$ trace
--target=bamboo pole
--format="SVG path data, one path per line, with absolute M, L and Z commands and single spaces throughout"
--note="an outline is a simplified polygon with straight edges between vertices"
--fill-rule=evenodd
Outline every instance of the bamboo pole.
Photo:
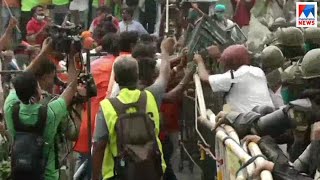
M 257 144 L 255 143 L 251 142 L 248 144 L 248 148 L 252 156 L 262 155 L 262 153 L 259 148 Z M 271 172 L 266 170 L 263 170 L 260 174 L 260 176 L 261 180 L 271 180 L 273 179 L 272 176 Z M 255 161 L 255 163 L 256 165 L 263 164 L 265 160 L 264 158 L 260 157 L 258 157 Z

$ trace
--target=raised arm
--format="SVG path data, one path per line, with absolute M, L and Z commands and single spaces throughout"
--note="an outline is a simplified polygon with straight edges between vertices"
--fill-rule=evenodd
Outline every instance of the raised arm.
M 198 66 L 198 71 L 200 79 L 205 82 L 209 83 L 209 74 L 207 70 L 206 69 L 204 62 L 203 61 L 203 57 L 202 59 L 201 55 L 197 54 L 195 54 L 194 59 L 195 62 Z
M 48 60 L 44 57 L 47 57 L 48 54 L 52 52 L 52 40 L 51 38 L 47 38 L 43 43 L 42 48 L 40 52 L 36 57 L 31 63 L 25 70 L 25 71 L 29 71 L 34 73 L 38 71 L 41 67 L 40 68 L 41 62 L 41 61 L 45 61 Z
M 183 78 L 178 85 L 174 86 L 176 87 L 174 88 L 164 95 L 163 100 L 163 101 L 167 101 L 172 102 L 177 100 L 177 98 L 182 97 L 182 94 L 183 92 L 187 87 L 190 81 L 192 81 L 193 74 L 195 73 L 195 66 L 192 65 L 194 64 L 189 64 L 193 66 L 191 66 L 186 68 L 185 74 Z M 181 70 L 183 70 L 186 66 L 188 62 L 187 55 L 187 49 L 184 49 L 181 58 L 180 64 L 177 66 L 173 68 L 173 72 Z
M 70 106 L 72 102 L 74 96 L 77 91 L 77 80 L 79 73 L 76 68 L 75 66 L 76 62 L 79 62 L 81 54 L 77 52 L 78 53 L 73 54 L 73 53 L 69 55 L 70 57 L 68 67 L 68 76 L 69 74 L 68 81 L 68 86 L 63 92 L 63 93 L 59 96 L 65 100 L 67 106 Z
M 172 45 L 172 41 L 174 41 L 174 39 L 172 38 L 168 38 L 164 40 L 161 45 L 161 59 L 160 71 L 159 75 L 154 84 L 161 85 L 161 87 L 166 87 L 170 77 L 170 70 L 169 53 L 170 49 L 174 47 L 170 46 Z M 174 46 L 174 43 L 173 44 Z
M 17 19 L 13 17 L 12 17 L 9 22 L 9 23 L 8 27 L 7 27 L 5 32 L 1 38 L 0 39 L 0 51 L 2 51 L 5 47 L 6 46 L 9 44 L 11 44 L 12 36 L 13 29 L 15 28 L 18 23 Z
M 192 81 L 192 78 L 195 71 L 191 70 L 187 70 L 184 77 L 176 87 L 164 95 L 163 100 L 164 101 L 172 102 L 176 101 L 179 97 L 183 97 L 182 96 L 183 91 L 187 88 L 190 81 Z

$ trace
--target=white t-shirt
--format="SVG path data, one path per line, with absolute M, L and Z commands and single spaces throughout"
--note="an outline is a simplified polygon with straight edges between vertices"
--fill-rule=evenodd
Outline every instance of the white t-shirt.
M 75 0 L 71 1 L 69 8 L 71 10 L 73 10 L 84 11 L 88 9 L 88 4 L 89 4 L 88 2 L 90 1 L 86 0 Z
M 226 103 L 230 105 L 233 112 L 234 111 L 245 113 L 250 111 L 256 106 L 266 105 L 274 107 L 268 90 L 266 78 L 264 72 L 260 68 L 251 66 L 243 65 L 237 70 L 233 72 L 234 76 L 232 80 L 230 71 L 223 74 L 218 74 L 209 76 L 209 82 L 214 93 L 215 92 L 230 92 L 226 97 Z M 232 89 L 231 87 L 232 83 L 234 83 Z
M 129 23 L 125 23 L 127 22 L 122 21 L 119 23 L 120 33 L 128 31 L 135 31 L 139 33 L 139 35 L 145 34 L 149 34 L 148 33 L 142 25 L 142 24 L 134 20 L 133 20 Z
M 284 104 L 283 99 L 281 93 L 281 88 L 280 88 L 275 92 L 273 92 L 270 88 L 269 90 L 270 96 L 275 107 L 277 109 L 283 106 Z

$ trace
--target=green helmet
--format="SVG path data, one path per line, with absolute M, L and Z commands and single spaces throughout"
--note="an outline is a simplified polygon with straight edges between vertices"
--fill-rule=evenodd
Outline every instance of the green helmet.
M 278 18 L 273 22 L 269 28 L 271 31 L 275 31 L 277 28 L 286 27 L 288 26 L 285 18 L 281 17 Z
M 314 50 L 310 50 L 304 57 L 301 63 L 301 64 L 300 68 L 302 73 L 302 77 L 305 79 L 309 79 L 316 78 L 320 77 L 320 49 L 312 49 Z
M 293 64 L 284 70 L 281 74 L 281 78 L 283 83 L 288 84 L 303 84 L 302 79 L 302 74 L 301 70 L 299 66 L 300 66 L 298 62 L 294 62 Z
M 316 27 L 312 27 L 308 28 L 304 30 L 304 34 L 305 42 L 309 42 L 317 44 L 320 44 L 320 28 Z
M 282 66 L 285 60 L 283 54 L 280 49 L 276 46 L 270 45 L 272 46 L 267 46 L 262 52 L 260 57 L 262 61 L 262 69 L 267 70 L 265 69 L 273 70 L 278 68 Z
M 274 35 L 274 37 L 272 45 L 276 45 L 291 46 L 302 46 L 304 43 L 304 39 L 303 34 L 301 30 L 295 27 L 289 27 L 287 28 L 278 28 Z

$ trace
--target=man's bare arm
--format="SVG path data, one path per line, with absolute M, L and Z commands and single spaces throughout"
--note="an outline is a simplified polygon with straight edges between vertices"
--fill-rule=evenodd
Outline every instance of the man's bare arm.
M 11 18 L 8 26 L 4 34 L 0 39 L 0 51 L 2 51 L 5 47 L 6 46 L 11 43 L 13 30 L 15 28 L 18 23 L 17 18 L 16 20 L 13 16 L 13 18 Z
M 31 63 L 25 70 L 33 73 L 37 72 L 41 67 L 40 68 L 41 62 L 41 61 L 45 61 L 47 60 L 46 58 L 48 54 L 52 52 L 52 40 L 51 38 L 47 38 L 43 43 L 42 48 L 40 52 Z
M 63 93 L 59 96 L 65 100 L 67 106 L 70 106 L 72 102 L 74 96 L 77 91 L 77 80 L 79 73 L 76 68 L 75 66 L 76 62 L 80 61 L 80 57 L 79 53 L 74 54 L 76 55 L 70 55 L 69 54 L 70 58 L 68 66 L 68 86 L 63 92 Z
M 94 142 L 93 145 L 93 155 L 92 153 L 93 159 L 93 166 L 92 171 L 93 169 L 92 176 L 92 180 L 100 180 L 101 176 L 102 165 L 104 157 L 104 153 L 107 146 L 107 142 L 105 141 L 101 141 L 99 142 Z
M 169 53 L 172 47 L 171 46 L 173 40 L 172 38 L 168 38 L 164 40 L 161 45 L 161 62 L 159 75 L 154 84 L 163 84 L 165 88 L 166 87 L 170 77 L 170 64 L 169 59 L 170 61 Z
M 164 95 L 163 100 L 164 101 L 173 102 L 177 100 L 177 98 L 183 97 L 182 96 L 183 91 L 187 88 L 187 87 L 189 83 L 192 79 L 193 75 L 195 71 L 191 70 L 186 73 L 184 77 L 176 87 Z
M 209 82 L 209 74 L 206 69 L 205 65 L 201 56 L 202 55 L 197 54 L 194 56 L 194 60 L 198 65 L 198 71 L 200 79 L 205 82 Z

